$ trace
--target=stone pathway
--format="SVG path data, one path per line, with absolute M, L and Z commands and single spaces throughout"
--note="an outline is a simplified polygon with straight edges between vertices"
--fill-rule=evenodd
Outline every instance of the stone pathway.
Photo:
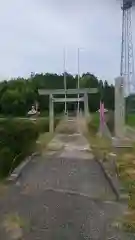
M 72 127 L 76 128 L 73 134 L 63 134 L 57 133 L 55 137 L 48 146 L 48 149 L 45 155 L 41 157 L 35 157 L 29 164 L 16 183 L 9 187 L 6 193 L 0 196 L 0 240 L 7 240 L 14 239 L 35 240 L 82 240 L 89 239 L 93 240 L 120 239 L 124 240 L 124 236 L 116 229 L 112 225 L 122 214 L 125 207 L 115 201 L 115 196 L 96 161 L 95 161 L 87 140 L 77 131 L 76 122 L 72 120 Z

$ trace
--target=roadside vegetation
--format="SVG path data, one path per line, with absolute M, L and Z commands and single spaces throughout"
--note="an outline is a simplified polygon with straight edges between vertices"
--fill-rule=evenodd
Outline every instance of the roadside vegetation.
M 135 143 L 134 143 L 132 148 L 120 149 L 115 150 L 112 146 L 111 140 L 107 139 L 109 138 L 102 137 L 97 134 L 98 133 L 99 125 L 99 117 L 97 113 L 96 113 L 92 116 L 91 120 L 88 125 L 89 134 L 88 137 L 91 144 L 92 149 L 95 156 L 102 159 L 107 161 L 107 157 L 108 153 L 113 152 L 117 153 L 117 167 L 119 175 L 119 178 L 123 186 L 123 189 L 121 190 L 124 194 L 128 195 L 128 210 L 121 221 L 122 226 L 124 227 L 125 231 L 132 233 L 135 233 Z M 130 115 L 128 121 L 129 125 L 135 126 L 135 120 L 134 115 Z
M 91 118 L 88 124 L 88 132 L 89 132 L 88 136 L 87 136 L 91 145 L 91 147 L 95 156 L 99 158 L 105 158 L 108 153 L 109 151 L 110 153 L 111 145 L 111 140 L 110 140 L 107 138 L 99 135 L 98 132 L 100 126 L 99 117 L 99 113 L 95 113 L 93 114 L 92 114 Z
M 132 147 L 132 148 L 124 150 L 119 150 L 117 153 L 117 165 L 119 173 L 120 180 L 122 181 L 124 189 L 123 187 L 123 189 L 124 193 L 128 194 L 128 210 L 125 216 L 123 223 L 124 223 L 124 227 L 126 231 L 135 233 L 135 146 Z
M 26 156 L 32 153 L 35 149 L 39 151 L 40 149 L 41 151 L 41 145 L 45 147 L 46 144 L 49 139 L 49 133 L 47 137 L 46 135 L 46 141 L 44 136 L 41 140 L 41 136 L 43 136 L 43 133 L 48 133 L 49 129 L 49 123 L 47 118 L 40 118 L 36 120 L 35 121 L 27 119 L 24 120 L 12 119 L 1 120 L 0 123 L 0 177 L 1 179 L 6 177 L 10 173 L 14 170 L 14 168 L 24 160 Z M 41 143 L 37 145 L 36 142 L 39 138 Z M 55 121 L 55 125 L 57 124 L 58 120 L 57 118 Z

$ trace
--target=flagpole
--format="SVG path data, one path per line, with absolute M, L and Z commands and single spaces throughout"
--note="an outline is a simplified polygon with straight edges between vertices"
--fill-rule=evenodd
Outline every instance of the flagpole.
M 80 85 L 79 81 L 80 79 L 80 75 L 79 77 L 80 73 L 80 50 L 78 47 L 77 61 L 78 59 L 77 63 L 78 61 L 78 82 L 77 87 L 79 92 Z M 78 103 L 77 110 L 79 115 L 79 107 L 80 109 L 79 98 L 80 96 L 78 92 Z
M 64 75 L 64 84 L 65 98 L 65 116 L 67 112 L 66 96 L 66 54 L 65 49 L 64 47 L 63 56 L 64 54 L 63 58 L 64 66 L 63 65 Z

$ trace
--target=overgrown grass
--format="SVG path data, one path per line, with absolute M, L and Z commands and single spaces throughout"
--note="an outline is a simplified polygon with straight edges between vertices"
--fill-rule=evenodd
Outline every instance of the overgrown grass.
M 119 150 L 119 152 L 117 154 L 117 164 L 121 181 L 122 181 L 126 191 L 127 192 L 129 196 L 128 205 L 128 211 L 123 221 L 125 230 L 130 232 L 134 232 L 135 234 L 135 147 L 131 148 L 133 149 L 127 150 Z
M 122 190 L 129 195 L 128 204 L 128 210 L 123 219 L 122 218 L 122 223 L 125 230 L 125 231 L 135 233 L 135 143 L 132 148 L 128 149 L 118 149 L 116 150 L 117 158 L 117 166 L 119 174 L 120 179 L 123 184 L 124 189 Z M 94 114 L 88 126 L 89 132 L 89 140 L 93 151 L 95 156 L 103 158 L 105 158 L 108 153 L 114 151 L 115 151 L 110 140 L 99 136 L 98 137 L 97 133 L 99 126 L 99 121 L 97 116 L 99 115 L 95 114 Z M 133 114 L 134 115 L 129 115 L 128 120 L 128 125 L 133 126 L 135 126 L 135 115 Z
M 92 132 L 94 135 L 98 130 L 100 125 L 99 114 L 98 112 L 97 112 L 93 114 L 92 113 L 91 118 L 88 124 L 88 127 L 91 133 Z
M 109 151 L 110 153 L 111 149 L 111 141 L 109 139 L 99 135 L 98 133 L 99 127 L 99 115 L 100 114 L 96 113 L 92 115 L 91 119 L 88 124 L 88 132 L 87 136 L 91 145 L 91 147 L 95 156 L 98 157 L 102 157 L 100 158 L 104 157 L 105 158 Z

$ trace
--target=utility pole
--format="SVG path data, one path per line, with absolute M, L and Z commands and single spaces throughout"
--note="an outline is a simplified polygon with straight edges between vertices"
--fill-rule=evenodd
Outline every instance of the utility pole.
M 77 60 L 78 70 L 78 78 L 77 87 L 79 91 L 80 88 L 80 49 L 78 48 Z M 77 110 L 79 115 L 79 107 L 80 109 L 79 98 L 80 96 L 78 92 L 78 103 Z
M 64 83 L 65 97 L 65 116 L 67 113 L 67 109 L 66 96 L 66 88 L 67 88 L 66 84 L 67 86 L 66 81 L 66 56 L 65 47 L 64 49 L 63 56 L 64 54 L 63 58 L 64 57 L 63 61 L 64 59 L 63 63 L 64 61 L 64 67 L 63 65 L 64 73 Z

